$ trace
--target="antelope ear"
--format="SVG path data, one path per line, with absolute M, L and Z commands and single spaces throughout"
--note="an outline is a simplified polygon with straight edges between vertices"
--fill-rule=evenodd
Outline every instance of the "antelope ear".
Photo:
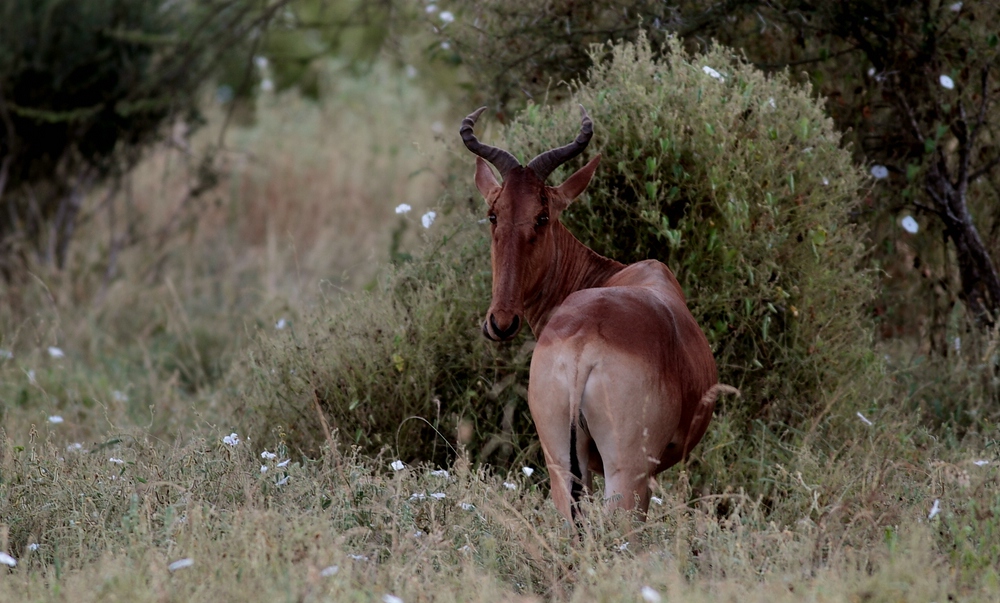
M 478 189 L 485 199 L 489 200 L 494 193 L 501 187 L 488 163 L 481 157 L 476 157 L 476 167 L 475 182 Z
M 566 180 L 556 188 L 559 194 L 561 207 L 556 208 L 560 211 L 566 207 L 581 194 L 582 194 L 589 184 L 601 159 L 601 155 L 599 153 L 585 165 L 573 174 Z

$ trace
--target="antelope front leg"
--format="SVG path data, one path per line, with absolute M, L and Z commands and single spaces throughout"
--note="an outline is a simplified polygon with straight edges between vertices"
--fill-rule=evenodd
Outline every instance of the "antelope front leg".
M 637 509 L 644 517 L 648 509 L 651 493 L 649 487 L 650 475 L 646 466 L 628 466 L 616 468 L 612 468 L 605 466 L 605 509 L 610 510 L 619 509 L 630 510 Z

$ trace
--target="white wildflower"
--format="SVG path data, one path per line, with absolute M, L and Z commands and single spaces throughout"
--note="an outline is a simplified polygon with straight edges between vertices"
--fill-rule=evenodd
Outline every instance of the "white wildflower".
M 419 538 L 423 536 L 424 536 L 424 532 L 420 530 L 416 530 L 413 534 L 414 539 L 415 538 Z
M 888 177 L 889 173 L 887 168 L 882 165 L 877 164 L 872 166 L 870 171 L 872 175 L 877 179 L 884 179 Z
M 0 359 L 6 360 L 7 359 L 11 359 L 13 358 L 13 354 L 11 351 L 4 349 L 0 349 Z
M 48 417 L 48 421 L 49 423 L 58 424 L 65 422 L 64 421 L 63 417 L 59 415 L 53 415 Z
M 417 501 L 424 500 L 427 496 L 423 493 L 412 493 L 409 499 L 411 501 Z
M 4 552 L 0 552 L 0 564 L 6 565 L 10 567 L 16 567 L 17 563 L 16 559 Z
M 408 204 L 404 203 L 399 205 L 395 208 L 395 214 L 405 214 L 409 212 L 413 208 Z
M 963 2 L 959 1 L 960 2 L 955 2 L 950 5 L 949 8 L 952 12 L 960 12 L 963 6 Z
M 650 501 L 655 504 L 658 505 L 662 505 L 663 503 L 663 499 L 659 497 L 655 496 L 651 496 Z
M 768 100 L 768 104 L 772 109 L 776 109 L 776 103 L 775 98 L 771 97 Z
M 124 465 L 125 463 L 126 462 L 122 459 L 111 457 L 110 459 L 109 457 L 109 462 L 114 463 L 112 464 Z
M 69 452 L 77 452 L 82 451 L 83 447 L 82 443 L 76 442 L 68 445 L 66 449 Z
M 324 577 L 328 577 L 336 575 L 339 571 L 339 565 L 332 565 L 327 567 L 320 571 L 320 576 Z
M 504 487 L 509 490 L 516 490 L 517 488 L 517 484 L 504 481 L 503 484 Z
M 952 78 L 946 75 L 942 74 L 939 79 L 940 85 L 945 88 L 949 90 L 954 89 L 954 82 Z
M 445 24 L 452 23 L 455 19 L 453 14 L 449 11 L 444 11 L 439 14 L 440 18 Z
M 430 4 L 425 9 L 428 14 L 432 14 L 436 12 L 437 12 L 438 8 L 435 4 Z
M 421 219 L 423 227 L 426 229 L 429 229 L 433 223 L 436 217 L 437 213 L 433 211 L 429 211 L 423 215 Z
M 441 492 L 435 492 L 437 493 L 432 493 L 431 492 L 430 497 L 436 500 L 441 500 L 445 498 L 446 497 L 445 493 Z
M 984 466 L 990 463 L 990 461 L 988 460 L 983 459 L 981 460 L 977 460 L 973 463 L 977 466 Z
M 368 561 L 369 559 L 367 556 L 363 555 L 352 554 L 348 554 L 348 557 L 353 560 L 358 561 Z
M 37 384 L 35 371 L 33 369 L 27 371 L 27 375 L 31 384 Z
M 397 459 L 390 464 L 390 467 L 395 471 L 399 471 L 403 469 L 404 469 L 405 465 L 402 461 Z
M 271 460 L 273 460 L 278 456 L 274 453 L 272 453 L 266 450 L 264 450 L 260 455 L 262 459 L 270 461 Z
M 643 586 L 640 591 L 642 599 L 648 603 L 659 603 L 662 599 L 662 598 L 659 592 L 649 586 Z
M 418 74 L 418 70 L 412 65 L 405 65 L 405 72 L 406 76 L 410 79 L 414 79 Z
M 467 544 L 460 547 L 457 549 L 461 552 L 469 552 L 473 549 Z
M 231 447 L 234 447 L 239 444 L 240 439 L 237 433 L 234 432 L 229 435 L 223 438 L 223 442 Z
M 275 485 L 279 487 L 286 485 L 290 479 L 290 476 L 286 475 L 286 476 L 276 482 Z
M 534 473 L 534 469 L 530 467 L 526 466 L 524 466 L 523 468 L 522 466 L 522 471 L 525 476 L 529 477 Z
M 429 474 L 435 477 L 441 477 L 447 479 L 450 477 L 449 471 L 442 469 L 438 470 L 432 470 Z
M 628 550 L 630 542 L 626 541 L 617 547 L 618 551 L 624 552 Z
M 939 514 L 940 510 L 940 504 L 939 499 L 935 499 L 932 505 L 932 507 L 928 516 L 928 519 L 932 519 Z
M 55 358 L 61 358 L 65 357 L 65 353 L 59 347 L 49 346 L 48 351 L 50 357 Z
M 129 398 L 126 394 L 119 390 L 112 390 L 111 394 L 113 401 L 121 403 L 128 402 Z
M 288 323 L 286 319 L 282 316 L 275 324 L 275 329 L 278 330 L 282 330 L 286 328 Z
M 873 426 L 873 422 L 866 418 L 860 411 L 855 414 L 862 420 L 862 422 L 869 426 Z
M 193 566 L 194 562 L 193 558 L 184 558 L 173 562 L 169 564 L 167 569 L 172 572 Z
M 911 216 L 907 216 L 902 219 L 901 224 L 902 228 L 909 233 L 913 234 L 917 233 L 919 229 L 919 225 L 917 221 Z
M 703 66 L 702 70 L 706 74 L 713 78 L 719 80 L 723 80 L 723 75 L 716 70 L 708 66 Z
M 27 546 L 28 550 L 33 552 L 38 550 L 40 546 L 38 543 L 31 543 Z
M 262 474 L 266 473 L 269 469 L 266 465 L 261 465 L 260 469 L 260 473 Z
M 823 177 L 822 180 L 823 187 L 824 186 L 828 186 L 829 184 L 829 180 L 827 177 Z
M 960 337 L 955 337 L 954 340 L 954 348 L 956 352 L 960 352 L 961 350 L 961 341 Z
M 269 62 L 267 58 L 263 56 L 254 56 L 254 62 L 257 67 L 262 70 L 267 69 Z
M 874 76 L 876 72 L 875 68 L 874 67 L 870 67 L 867 72 L 867 75 L 870 76 Z
M 449 50 L 450 48 L 450 44 L 448 41 L 444 41 L 440 43 L 440 48 L 444 50 Z
M 475 508 L 474 504 L 466 502 L 461 502 L 459 505 L 461 509 L 465 510 L 466 511 L 471 511 L 475 509 Z
M 270 92 L 274 90 L 274 85 L 273 81 L 269 78 L 263 78 L 260 84 L 260 87 L 263 92 Z
M 277 467 L 282 468 L 286 467 L 291 461 L 291 459 L 287 459 L 277 464 Z

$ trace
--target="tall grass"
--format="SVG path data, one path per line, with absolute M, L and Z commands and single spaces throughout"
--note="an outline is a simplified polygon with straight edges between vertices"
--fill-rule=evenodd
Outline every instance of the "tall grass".
M 330 83 L 330 102 L 321 106 L 290 95 L 262 97 L 256 124 L 250 127 L 230 126 L 218 147 L 225 112 L 218 110 L 209 126 L 187 139 L 178 127 L 172 141 L 150 154 L 110 204 L 103 190 L 85 205 L 89 218 L 83 221 L 65 271 L 36 270 L 27 280 L 0 285 L 0 347 L 14 357 L 0 360 L 0 413 L 7 428 L 21 429 L 54 413 L 80 414 L 81 436 L 95 436 L 100 425 L 149 425 L 154 433 L 165 433 L 192 420 L 188 405 L 218 417 L 228 413 L 221 400 L 233 362 L 240 363 L 249 334 L 259 327 L 273 332 L 277 323 L 293 324 L 298 314 L 318 299 L 369 285 L 389 259 L 394 232 L 403 234 L 400 246 L 418 245 L 419 214 L 433 203 L 441 189 L 438 133 L 446 106 L 394 71 L 381 64 L 367 74 Z M 200 196 L 192 195 L 209 156 L 221 183 Z M 404 202 L 415 207 L 409 216 L 396 216 L 393 208 Z M 49 346 L 60 347 L 66 358 L 50 358 Z M 119 241 L 120 252 L 109 254 L 112 240 Z

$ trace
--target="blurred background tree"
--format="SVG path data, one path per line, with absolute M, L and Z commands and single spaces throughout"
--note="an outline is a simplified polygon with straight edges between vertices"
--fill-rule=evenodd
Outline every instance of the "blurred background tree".
M 117 189 L 113 182 L 133 167 L 151 142 L 164 138 L 172 121 L 179 119 L 194 127 L 201 122 L 202 89 L 221 58 L 257 41 L 287 1 L 215 0 L 200 2 L 149 0 L 14 0 L 0 9 L 0 164 L 0 267 L 8 278 L 29 260 L 63 267 L 85 197 L 97 186 L 112 180 L 111 195 Z M 191 192 L 194 197 L 213 183 L 207 171 L 203 182 Z M 110 197 L 104 205 L 113 207 Z
M 122 180 L 154 142 L 171 139 L 184 148 L 187 135 L 202 124 L 205 104 L 213 99 L 229 109 L 226 120 L 252 117 L 253 100 L 260 90 L 297 88 L 305 97 L 318 98 L 320 65 L 331 57 L 340 57 L 349 65 L 363 64 L 375 56 L 385 40 L 393 2 L 309 0 L 12 0 L 0 9 L 0 176 L 0 272 L 8 280 L 32 263 L 63 268 L 80 216 L 106 210 L 112 222 Z M 213 148 L 194 158 L 196 179 L 185 196 L 195 200 L 217 183 Z M 125 219 L 121 234 L 109 246 L 108 274 L 112 274 L 117 251 L 135 237 L 136 216 Z M 81 213 L 87 195 L 103 185 L 108 192 L 100 206 Z

